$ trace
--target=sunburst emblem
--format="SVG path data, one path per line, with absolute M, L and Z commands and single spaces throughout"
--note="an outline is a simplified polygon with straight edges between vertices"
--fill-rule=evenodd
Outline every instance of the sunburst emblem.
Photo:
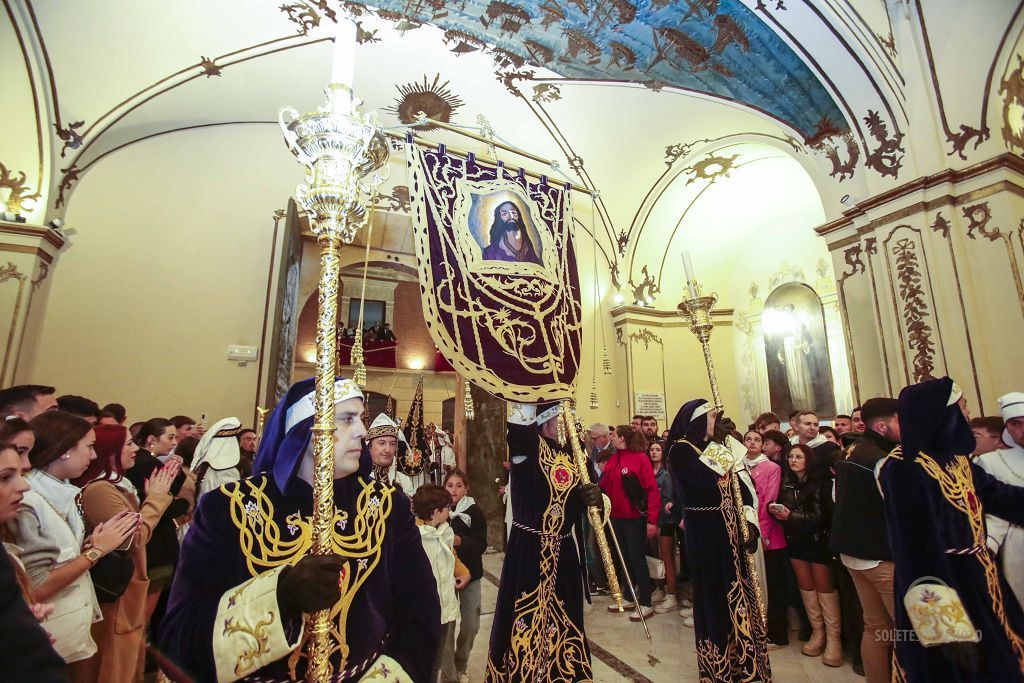
M 717 156 L 709 153 L 708 158 L 699 161 L 688 168 L 684 169 L 685 172 L 692 175 L 687 182 L 687 186 L 698 179 L 709 180 L 712 184 L 720 177 L 724 176 L 727 177 L 735 162 L 739 155 L 733 155 L 729 157 Z
M 455 111 L 464 105 L 461 99 L 449 91 L 449 81 L 441 83 L 439 74 L 434 78 L 432 83 L 428 84 L 428 76 L 424 75 L 422 83 L 412 83 L 397 86 L 400 96 L 392 107 L 385 110 L 396 115 L 403 124 L 415 123 L 420 112 L 432 119 L 448 123 Z M 416 127 L 420 130 L 430 130 L 437 127 L 427 123 Z

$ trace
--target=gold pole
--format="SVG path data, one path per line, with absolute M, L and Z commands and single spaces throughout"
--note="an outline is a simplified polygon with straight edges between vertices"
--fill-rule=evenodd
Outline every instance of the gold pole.
M 367 223 L 366 199 L 385 180 L 388 169 L 388 145 L 378 126 L 375 113 L 362 115 L 350 88 L 343 84 L 333 83 L 326 88 L 327 102 L 314 112 L 301 116 L 292 108 L 284 106 L 279 113 L 279 123 L 288 147 L 306 169 L 304 182 L 297 187 L 296 200 L 308 214 L 321 251 L 314 407 L 315 420 L 312 428 L 313 476 L 312 554 L 326 555 L 334 553 L 334 524 L 335 508 L 333 495 L 335 411 L 335 383 L 337 375 L 337 300 L 339 281 L 341 244 L 351 244 L 356 232 Z M 337 635 L 337 644 L 332 643 L 330 610 L 321 610 L 310 616 L 307 681 L 328 682 L 333 676 L 331 652 L 340 652 L 339 669 L 345 669 L 349 652 L 344 628 Z
M 710 348 L 710 336 L 713 329 L 710 313 L 717 300 L 717 295 L 713 294 L 709 296 L 699 296 L 689 299 L 684 299 L 678 306 L 679 313 L 689 324 L 691 329 L 701 344 L 712 393 L 713 402 L 716 408 L 721 412 L 723 405 Z M 730 483 L 733 500 L 736 510 L 742 545 L 746 544 L 751 538 L 743 512 L 743 504 L 738 471 L 734 468 L 730 473 Z M 767 627 L 766 607 L 761 591 L 759 578 L 753 554 L 741 548 L 741 552 L 745 558 L 757 605 L 757 609 L 763 627 Z M 694 289 L 697 283 L 693 280 Z
M 594 531 L 602 561 L 608 580 L 610 592 L 619 612 L 623 612 L 622 593 L 606 537 L 604 533 L 604 526 L 600 511 L 595 505 L 587 509 L 589 520 Z M 561 414 L 564 431 L 571 443 L 574 457 L 583 484 L 590 484 L 589 469 L 586 455 L 580 445 L 578 424 L 575 429 L 570 426 L 568 401 L 563 401 L 561 410 Z
M 313 497 L 314 503 L 312 519 L 313 535 L 312 554 L 327 555 L 333 552 L 334 501 L 333 496 L 335 414 L 334 390 L 337 364 L 336 341 L 337 311 L 337 285 L 339 280 L 341 239 L 334 230 L 323 230 L 318 239 L 321 249 L 319 304 L 319 314 L 317 324 L 317 357 L 315 381 L 315 420 L 313 428 Z M 309 681 L 329 681 L 333 673 L 330 661 L 330 610 L 322 610 L 312 614 L 310 631 L 312 640 L 308 677 Z
M 268 408 L 256 407 L 257 415 L 257 419 L 255 428 L 257 445 L 258 445 L 262 438 L 263 432 L 265 428 L 266 417 L 270 411 Z

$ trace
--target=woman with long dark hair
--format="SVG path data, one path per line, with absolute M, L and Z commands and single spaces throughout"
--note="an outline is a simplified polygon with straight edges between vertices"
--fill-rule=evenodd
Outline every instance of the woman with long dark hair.
M 33 589 L 35 601 L 52 603 L 56 611 L 42 624 L 55 640 L 55 649 L 71 666 L 71 678 L 75 681 L 92 681 L 90 660 L 96 652 L 96 645 L 90 634 L 91 623 L 102 618 L 89 572 L 99 560 L 119 547 L 136 531 L 138 519 L 133 515 L 118 513 L 101 521 L 89 536 L 77 503 L 80 490 L 69 481 L 83 473 L 95 456 L 93 449 L 95 437 L 92 427 L 85 419 L 59 411 L 47 411 L 30 422 L 36 440 L 28 457 L 33 468 L 26 477 L 32 490 L 25 493 L 17 518 L 16 541 L 22 550 L 21 558 Z
M 146 502 L 140 506 L 138 491 L 123 474 L 134 465 L 138 447 L 130 438 L 126 427 L 107 424 L 94 427 L 96 458 L 74 483 L 82 488 L 81 499 L 83 512 L 87 527 L 94 527 L 102 520 L 124 511 L 140 517 L 139 531 L 131 543 L 129 554 L 134 566 L 132 579 L 120 595 L 103 594 L 103 586 L 97 585 L 103 621 L 93 624 L 92 635 L 98 646 L 96 669 L 96 681 L 124 681 L 141 680 L 145 653 L 146 601 L 149 583 L 146 571 L 146 545 L 163 513 L 171 502 L 170 487 L 179 469 L 178 461 L 172 460 L 154 472 L 145 485 Z
M 646 560 L 646 540 L 658 535 L 657 525 L 661 499 L 651 463 L 645 453 L 646 441 L 642 433 L 627 425 L 619 425 L 611 436 L 611 442 L 616 451 L 609 459 L 599 483 L 601 488 L 611 501 L 610 519 L 620 547 L 629 577 L 636 585 L 636 611 L 630 616 L 630 620 L 639 621 L 641 613 L 645 619 L 655 614 L 651 602 L 653 588 Z M 630 596 L 625 577 L 619 576 L 624 596 Z M 608 611 L 617 611 L 617 605 L 611 604 Z
M 677 575 L 675 559 L 676 551 L 676 532 L 681 516 L 681 507 L 676 484 L 664 461 L 666 444 L 663 440 L 656 440 L 649 443 L 647 453 L 652 465 L 660 496 L 660 503 L 658 521 L 658 544 L 659 556 L 665 566 L 665 598 L 654 607 L 655 612 L 660 614 L 679 609 L 680 605 L 676 595 L 676 583 Z
M 832 483 L 830 472 L 818 457 L 814 449 L 802 444 L 794 444 L 789 452 L 777 502 L 769 506 L 769 513 L 782 522 L 790 559 L 812 629 L 811 639 L 802 647 L 802 654 L 809 656 L 823 656 L 822 661 L 826 666 L 839 667 L 844 662 L 841 641 L 841 615 L 839 597 L 835 590 L 835 581 L 830 565 L 832 557 L 828 535 L 831 524 L 829 516 Z

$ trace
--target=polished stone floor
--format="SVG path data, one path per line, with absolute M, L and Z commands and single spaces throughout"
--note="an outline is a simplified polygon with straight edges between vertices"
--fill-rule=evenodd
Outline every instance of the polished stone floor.
M 630 621 L 626 615 L 606 611 L 611 598 L 597 597 L 585 615 L 585 626 L 592 650 L 595 681 L 599 683 L 629 681 L 663 683 L 683 683 L 698 680 L 693 630 L 683 627 L 678 612 L 655 616 L 648 621 L 653 640 L 647 642 L 641 625 Z M 826 667 L 816 658 L 803 656 L 799 649 L 800 642 L 793 636 L 790 646 L 769 652 L 774 681 L 778 683 L 832 683 L 863 682 L 863 678 L 856 675 L 849 664 L 839 668 Z M 484 555 L 485 575 L 482 586 L 482 615 L 481 626 L 470 661 L 470 679 L 475 683 L 483 681 L 488 640 L 503 555 L 498 552 Z

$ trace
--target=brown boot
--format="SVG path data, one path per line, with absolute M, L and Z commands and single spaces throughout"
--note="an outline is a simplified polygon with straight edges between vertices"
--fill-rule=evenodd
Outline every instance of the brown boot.
M 815 591 L 806 591 L 801 589 L 800 591 L 807 615 L 812 628 L 812 634 L 810 638 L 801 648 L 802 653 L 807 656 L 818 656 L 823 653 L 826 643 L 826 636 L 821 606 L 819 602 L 819 594 Z
M 818 593 L 817 596 L 821 606 L 825 625 L 826 641 L 822 663 L 831 667 L 839 667 L 843 665 L 844 659 L 840 636 L 841 636 L 841 613 L 838 592 Z

